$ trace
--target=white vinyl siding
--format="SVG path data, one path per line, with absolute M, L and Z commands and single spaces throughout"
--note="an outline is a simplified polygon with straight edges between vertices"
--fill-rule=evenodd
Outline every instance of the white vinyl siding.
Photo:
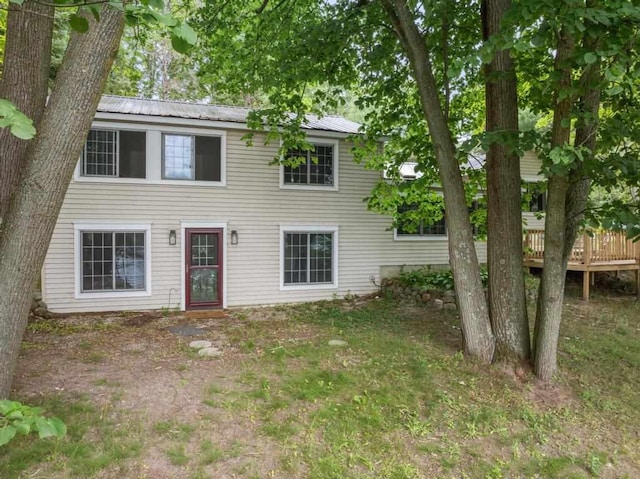
M 541 166 L 541 161 L 534 152 L 527 151 L 521 159 L 521 176 L 525 182 L 535 182 L 544 181 L 544 177 L 540 174 Z M 544 219 L 537 217 L 540 215 L 535 212 L 524 212 L 523 215 L 524 225 L 525 229 L 544 229 Z
M 278 144 L 264 145 L 264 136 L 257 134 L 251 147 L 247 147 L 241 130 L 226 130 L 223 137 L 226 157 L 226 188 L 201 187 L 198 182 L 160 180 L 160 170 L 149 172 L 158 180 L 136 181 L 115 178 L 108 181 L 87 181 L 83 178 L 71 181 L 51 242 L 44 267 L 45 300 L 53 312 L 134 310 L 184 307 L 182 295 L 184 260 L 181 247 L 184 224 L 206 224 L 213 221 L 225 225 L 225 291 L 227 307 L 285 303 L 329 299 L 350 294 L 367 294 L 378 288 L 369 281 L 372 275 L 379 285 L 381 268 L 405 265 L 448 265 L 447 241 L 419 242 L 395 242 L 390 218 L 368 211 L 364 200 L 379 179 L 379 172 L 368 170 L 353 161 L 351 143 L 327 137 L 326 142 L 335 142 L 341 188 L 337 191 L 313 189 L 298 190 L 281 188 L 281 168 L 270 163 L 278 153 Z M 89 223 L 149 224 L 148 243 L 151 256 L 147 287 L 153 294 L 128 297 L 109 297 L 104 293 L 80 294 L 75 298 L 74 223 Z M 340 228 L 336 243 L 334 286 L 328 287 L 283 287 L 281 276 L 281 228 L 289 225 L 322 228 L 332 225 Z M 172 125 L 154 125 L 157 129 L 147 132 L 147 164 L 160 163 L 161 150 L 149 150 L 151 143 L 160 145 L 161 132 L 180 130 Z M 178 232 L 177 245 L 169 245 L 169 230 Z M 480 261 L 486 261 L 484 243 L 477 243 Z M 238 232 L 238 245 L 229 244 L 232 229 Z M 200 127 L 198 134 L 208 135 L 209 130 Z M 185 133 L 195 134 L 192 129 L 183 127 Z M 220 133 L 213 124 L 211 131 Z M 150 141 L 157 134 L 157 143 Z

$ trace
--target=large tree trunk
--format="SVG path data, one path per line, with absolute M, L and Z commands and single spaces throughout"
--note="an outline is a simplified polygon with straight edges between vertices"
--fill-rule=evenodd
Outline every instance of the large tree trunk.
M 0 277 L 11 281 L 0 281 L 0 389 L 0 399 L 8 396 L 31 301 L 31 287 L 41 268 L 67 188 L 99 101 L 103 87 L 117 51 L 124 25 L 124 13 L 105 5 L 98 23 L 89 15 L 90 29 L 85 33 L 72 35 L 53 89 L 43 115 L 38 132 L 27 152 L 27 161 L 0 232 Z M 30 56 L 33 52 L 25 50 L 22 55 Z M 13 65 L 6 64 L 4 68 L 11 69 Z
M 543 380 L 549 380 L 556 369 L 557 346 L 562 312 L 562 304 L 568 260 L 585 210 L 590 184 L 589 178 L 585 174 L 584 165 L 580 162 L 570 173 L 567 178 L 552 178 L 549 183 L 549 201 L 547 207 L 547 226 L 549 222 L 549 215 L 553 211 L 552 218 L 563 208 L 564 214 L 564 229 L 562 233 L 562 252 L 557 264 L 552 265 L 553 257 L 547 262 L 548 251 L 546 240 L 551 234 L 549 229 L 545 228 L 545 259 L 536 322 L 536 374 Z M 601 92 L 601 83 L 600 63 L 596 62 L 585 67 L 580 80 L 582 94 L 579 103 L 579 117 L 577 121 L 574 142 L 574 147 L 587 147 L 591 155 L 595 153 Z M 582 48 L 586 51 L 596 51 L 599 43 L 598 37 L 585 36 Z M 564 205 L 555 200 L 552 206 L 552 187 L 554 191 L 564 189 Z M 548 275 L 558 275 L 555 281 L 545 284 L 545 271 L 548 266 L 553 269 Z M 567 106 L 563 102 L 558 104 L 558 109 L 568 116 Z M 560 235 L 560 223 L 552 225 L 554 233 Z M 574 49 L 570 38 L 565 48 L 569 50 Z M 564 142 L 569 140 L 565 131 L 560 134 Z M 552 147 L 561 139 L 554 136 Z M 546 304 L 545 298 L 553 298 L 550 304 Z M 554 247 L 552 255 L 557 256 L 558 250 Z M 568 81 L 565 70 L 563 81 Z M 557 128 L 554 121 L 554 133 Z
M 579 105 L 579 117 L 577 121 L 574 142 L 576 148 L 583 147 L 588 149 L 591 155 L 595 154 L 601 93 L 600 81 L 601 83 L 600 61 L 585 66 L 580 83 L 583 90 Z M 569 256 L 576 239 L 579 227 L 582 221 L 590 188 L 590 181 L 584 170 L 584 164 L 582 163 L 572 171 L 569 177 L 569 184 L 565 209 L 566 214 L 565 237 L 565 249 L 563 259 L 568 261 Z M 597 51 L 599 47 L 599 37 L 586 36 L 583 43 L 583 51 Z M 587 1 L 587 7 L 591 6 L 593 2 Z
M 408 56 L 419 91 L 422 107 L 434 147 L 444 194 L 450 261 L 453 274 L 461 321 L 465 354 L 485 362 L 492 361 L 494 350 L 494 342 L 481 280 L 480 273 L 466 201 L 463 183 L 455 153 L 455 148 L 442 109 L 425 42 L 404 0 L 385 0 L 384 5 L 395 32 Z
M 508 50 L 497 51 L 492 60 L 485 68 L 486 122 L 486 133 L 500 135 L 491 141 L 487 156 L 488 238 L 489 304 L 490 317 L 496 341 L 496 353 L 498 358 L 524 360 L 530 357 L 530 339 L 526 305 L 523 266 L 521 195 L 520 186 L 521 179 L 519 158 L 515 150 L 518 139 L 518 118 L 517 83 L 514 63 Z M 484 0 L 482 9 L 483 31 L 484 40 L 501 33 L 500 23 L 511 6 L 511 0 Z
M 0 83 L 0 98 L 11 101 L 26 115 L 33 120 L 37 129 L 45 105 L 50 65 L 54 14 L 54 7 L 28 0 L 22 5 L 9 3 L 4 61 L 5 66 Z M 4 217 L 8 207 L 9 200 L 17 185 L 29 141 L 21 140 L 11 134 L 8 128 L 0 128 L 0 219 Z
M 539 293 L 534 336 L 535 346 L 535 373 L 543 381 L 549 381 L 556 370 L 557 348 L 562 312 L 568 256 L 565 256 L 566 210 L 566 201 L 569 184 L 568 175 L 552 175 L 548 182 L 548 198 L 545 222 L 544 255 L 543 269 Z M 570 136 L 570 125 L 565 122 L 569 119 L 573 99 L 571 95 L 567 95 L 561 100 L 558 92 L 566 92 L 571 84 L 571 69 L 567 61 L 574 52 L 574 40 L 563 28 L 559 34 L 555 64 L 555 69 L 559 75 L 559 79 L 554 100 L 555 107 L 552 130 L 551 148 L 568 145 Z

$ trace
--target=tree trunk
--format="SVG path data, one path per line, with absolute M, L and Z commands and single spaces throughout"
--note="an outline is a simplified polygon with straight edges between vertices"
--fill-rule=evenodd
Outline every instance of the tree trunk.
M 54 12 L 53 7 L 27 0 L 21 5 L 10 2 L 7 20 L 7 30 L 4 57 L 5 66 L 0 84 L 0 98 L 11 101 L 26 115 L 33 120 L 37 129 L 45 105 L 50 65 Z M 0 193 L 0 219 L 5 216 L 10 198 L 18 182 L 29 141 L 19 139 L 11 134 L 9 128 L 0 128 Z
M 419 91 L 422 107 L 434 147 L 444 196 L 450 260 L 458 303 L 462 329 L 464 350 L 466 354 L 485 362 L 489 362 L 493 359 L 494 343 L 480 273 L 466 201 L 463 183 L 455 153 L 455 148 L 442 109 L 426 45 L 411 13 L 403 0 L 384 0 L 384 6 L 397 36 L 408 56 Z
M 583 147 L 588 148 L 591 155 L 595 154 L 601 93 L 601 83 L 600 62 L 598 61 L 585 67 L 580 83 L 583 90 L 579 105 L 579 112 L 580 116 L 577 122 L 574 143 L 575 148 Z M 569 177 L 569 184 L 565 209 L 566 213 L 565 240 L 564 258 L 568 260 L 584 215 L 590 188 L 590 179 L 585 175 L 584 166 L 581 162 L 578 168 L 572 171 Z M 583 51 L 597 51 L 599 47 L 599 37 L 586 36 L 583 42 Z M 592 6 L 591 2 L 587 2 L 588 7 Z
M 83 34 L 73 33 L 37 133 L 27 152 L 27 161 L 17 189 L 11 200 L 0 238 L 0 278 L 11 278 L 11 281 L 0 281 L 0 392 L 0 398 L 8 397 L 31 301 L 31 286 L 40 271 L 62 202 L 96 110 L 102 90 L 117 51 L 124 25 L 123 12 L 104 5 L 98 23 L 89 14 L 90 30 Z M 23 54 L 29 56 L 34 52 L 24 50 Z M 10 69 L 14 66 L 6 64 L 5 68 Z
M 499 358 L 524 360 L 530 357 L 530 341 L 523 270 L 522 221 L 520 160 L 515 150 L 518 139 L 518 116 L 517 83 L 514 63 L 508 49 L 496 52 L 491 62 L 485 67 L 486 132 L 500 137 L 491 140 L 487 156 L 488 237 L 489 307 L 491 321 L 496 341 L 496 353 Z M 483 31 L 484 40 L 501 33 L 500 23 L 511 6 L 511 0 L 484 0 L 482 9 Z
M 565 239 L 566 227 L 566 202 L 569 180 L 567 175 L 554 175 L 549 178 L 548 187 L 548 198 L 545 222 L 544 255 L 543 269 L 539 293 L 534 336 L 535 346 L 535 373 L 543 381 L 549 381 L 556 370 L 557 348 L 562 312 L 567 264 Z M 569 144 L 570 125 L 562 122 L 569 120 L 573 97 L 567 93 L 562 100 L 559 94 L 571 86 L 571 68 L 567 61 L 574 52 L 574 40 L 563 28 L 559 34 L 555 64 L 555 70 L 560 74 L 554 101 L 555 106 L 552 130 L 551 149 Z

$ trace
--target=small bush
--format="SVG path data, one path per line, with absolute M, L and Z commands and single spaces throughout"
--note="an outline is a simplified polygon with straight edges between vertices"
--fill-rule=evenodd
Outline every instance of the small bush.
M 443 270 L 433 271 L 427 267 L 410 271 L 403 271 L 398 278 L 407 286 L 416 287 L 423 289 L 431 289 L 445 291 L 454 289 L 454 282 L 451 270 Z M 481 268 L 481 278 L 484 288 L 488 283 L 488 272 L 486 268 Z
M 53 437 L 63 437 L 66 433 L 66 427 L 64 423 L 56 418 L 47 418 L 43 416 L 40 408 L 28 406 L 16 401 L 0 400 L 0 446 L 7 444 L 19 433 L 26 435 L 33 431 L 37 431 L 40 438 Z

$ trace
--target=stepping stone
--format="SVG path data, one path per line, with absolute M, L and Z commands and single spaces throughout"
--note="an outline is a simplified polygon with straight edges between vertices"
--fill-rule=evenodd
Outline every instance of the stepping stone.
M 339 346 L 341 347 L 346 346 L 349 344 L 345 341 L 343 340 L 339 340 L 333 339 L 335 340 L 331 340 L 327 343 L 331 346 Z
M 192 326 L 188 325 L 178 326 L 169 327 L 168 330 L 173 333 L 182 336 L 195 336 L 203 334 L 207 332 L 206 330 Z
M 222 355 L 222 351 L 215 347 L 205 347 L 207 348 L 203 348 L 198 351 L 198 355 L 202 356 L 211 357 L 217 357 Z
M 189 347 L 196 349 L 209 348 L 213 345 L 210 341 L 202 340 L 197 340 L 189 343 Z

